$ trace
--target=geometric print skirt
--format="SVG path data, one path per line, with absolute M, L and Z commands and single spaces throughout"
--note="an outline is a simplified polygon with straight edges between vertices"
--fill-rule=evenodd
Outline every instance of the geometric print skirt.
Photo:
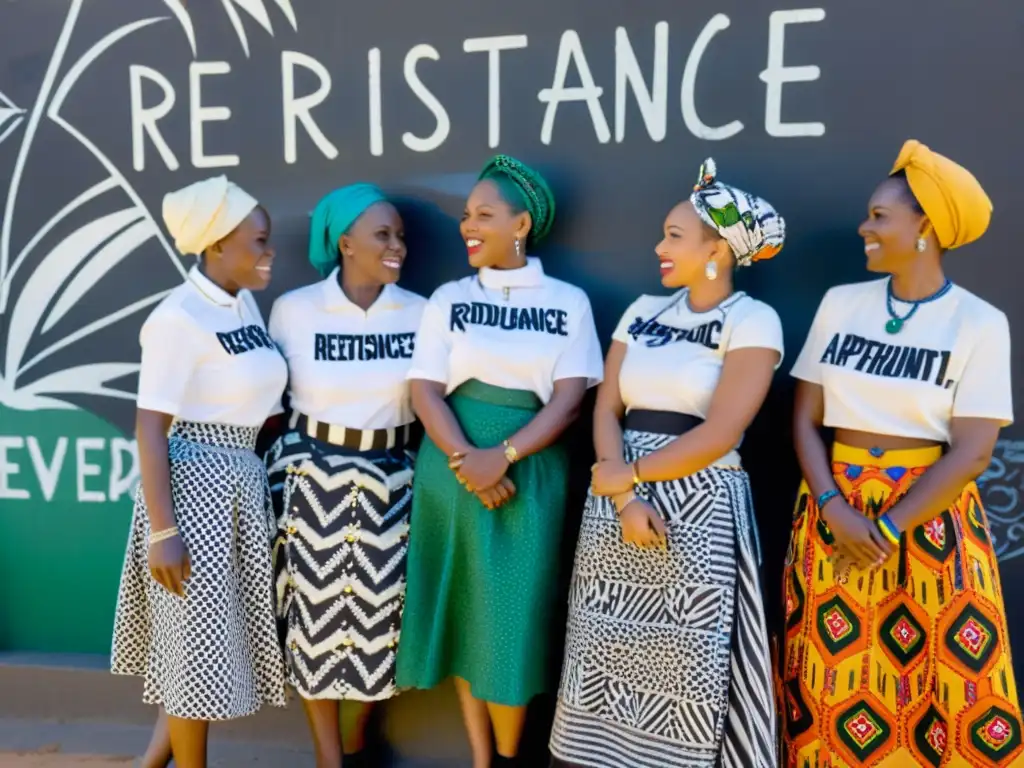
M 320 699 L 378 701 L 395 696 L 395 662 L 406 589 L 406 565 L 414 458 L 402 447 L 363 451 L 323 442 L 293 428 L 274 443 L 266 457 L 277 520 L 277 535 L 274 550 L 278 621 L 287 663 L 288 683 L 306 700 Z
M 144 702 L 163 706 L 168 714 L 179 718 L 212 721 L 246 717 L 264 705 L 285 706 L 284 665 L 274 622 L 271 543 L 274 524 L 265 468 L 253 450 L 258 429 L 207 423 L 175 421 L 169 434 L 168 447 L 174 520 L 191 561 L 191 577 L 184 581 L 184 598 L 168 592 L 151 575 L 148 563 L 149 519 L 141 484 L 138 488 L 120 584 L 115 617 L 111 667 L 113 673 L 144 677 Z
M 805 483 L 799 493 L 784 577 L 785 614 L 784 645 L 779 658 L 785 765 L 800 768 L 807 766 L 889 766 L 901 768 L 951 766 L 993 767 L 1024 764 L 1021 715 L 1012 665 L 998 567 L 977 485 L 971 481 L 943 514 L 903 534 L 898 549 L 881 567 L 861 570 L 838 553 Z M 942 454 L 941 447 L 888 451 L 877 458 L 868 451 L 837 444 L 833 448 L 833 471 L 837 486 L 852 507 L 873 519 L 892 508 Z
M 624 544 L 616 512 L 610 498 L 588 495 L 577 546 L 571 589 L 563 670 L 549 746 L 556 764 L 602 768 L 774 768 L 777 764 L 776 717 L 759 571 L 759 548 L 747 475 L 742 469 L 710 466 L 682 479 L 644 484 L 642 496 L 661 516 L 666 525 L 668 550 Z M 630 462 L 671 442 L 674 436 L 625 429 L 623 436 L 626 461 Z

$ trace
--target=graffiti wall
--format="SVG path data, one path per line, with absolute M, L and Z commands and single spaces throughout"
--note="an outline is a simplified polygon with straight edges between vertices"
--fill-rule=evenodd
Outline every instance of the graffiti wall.
M 933 1 L 927 19 L 913 0 L 722 0 L 712 6 L 657 0 L 629 4 L 612 0 L 484 4 L 464 0 L 378 1 L 356 5 L 325 0 L 5 0 L 0 8 L 0 520 L 9 549 L 0 564 L 0 649 L 105 652 L 137 465 L 132 429 L 140 324 L 189 266 L 171 247 L 158 219 L 163 192 L 208 175 L 225 172 L 261 199 L 274 216 L 275 283 L 258 299 L 266 312 L 276 294 L 316 278 L 304 257 L 307 215 L 321 194 L 355 180 L 375 180 L 398 197 L 411 239 L 406 286 L 424 293 L 467 270 L 456 221 L 476 171 L 494 150 L 516 154 L 549 174 L 560 201 L 555 237 L 542 254 L 548 271 L 589 291 L 605 342 L 621 311 L 638 293 L 660 291 L 654 248 L 665 211 L 688 193 L 703 157 L 713 154 L 725 179 L 768 196 L 788 219 L 790 238 L 782 256 L 743 273 L 740 286 L 779 309 L 792 362 L 821 294 L 832 284 L 866 278 L 857 228 L 873 185 L 886 173 L 904 138 L 918 138 L 975 170 L 996 203 L 993 229 L 982 241 L 949 257 L 950 275 L 1008 312 L 1014 335 L 1024 334 L 1017 218 L 1024 196 L 1012 159 L 1024 105 L 1005 91 L 1024 77 L 1018 42 L 1023 10 L 1004 0 L 979 10 L 954 0 Z M 743 452 L 753 477 L 773 588 L 797 476 L 787 429 L 792 388 L 785 363 Z M 1024 432 L 1010 427 L 983 482 L 1006 583 L 1014 593 L 1024 568 Z M 1018 647 L 1024 645 L 1024 614 L 1010 598 L 1011 623 Z M 1024 389 L 1024 368 L 1016 356 L 1017 400 Z M 586 467 L 585 424 L 577 433 Z

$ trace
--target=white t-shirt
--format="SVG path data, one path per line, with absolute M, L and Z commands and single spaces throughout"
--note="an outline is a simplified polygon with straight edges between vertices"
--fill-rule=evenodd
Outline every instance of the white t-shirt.
M 140 333 L 142 355 L 136 407 L 172 415 L 181 420 L 249 427 L 261 427 L 279 401 L 287 380 L 287 365 L 266 330 L 259 310 L 250 292 L 243 289 L 233 296 L 205 277 L 195 265 L 189 272 L 187 280 L 162 300 L 145 321 Z
M 556 379 L 586 378 L 589 388 L 603 379 L 603 359 L 589 300 L 582 289 L 546 275 L 539 259 L 529 257 L 525 266 L 514 270 L 479 269 L 478 274 L 444 284 L 434 292 L 424 312 L 408 377 L 445 383 L 447 394 L 473 378 L 500 388 L 531 390 L 546 404 L 550 399 Z
M 277 299 L 270 313 L 269 330 L 288 362 L 291 408 L 319 421 L 352 429 L 373 430 L 402 426 L 414 420 L 406 375 L 412 362 L 415 337 L 426 302 L 425 298 L 395 285 L 386 285 L 374 303 L 365 311 L 350 301 L 339 286 L 337 267 L 325 280 L 288 292 Z
M 944 296 L 921 305 L 896 335 L 884 330 L 889 317 L 886 300 L 888 278 L 834 287 L 823 298 L 804 346 L 791 372 L 795 377 L 824 387 L 824 426 L 878 434 L 949 442 L 952 417 L 990 418 L 1008 425 L 1013 421 L 1009 324 L 1004 313 L 959 286 L 953 286 Z M 903 318 L 912 305 L 894 300 L 894 311 Z
M 688 301 L 688 290 L 684 288 L 670 296 L 642 295 L 625 311 L 612 337 L 627 346 L 619 374 L 620 393 L 627 412 L 634 409 L 668 411 L 706 418 L 718 383 L 726 354 L 730 351 L 743 348 L 765 348 L 779 351 L 779 365 L 784 353 L 782 326 L 778 315 L 772 307 L 739 291 L 708 312 L 691 311 Z M 737 457 L 729 455 L 719 463 L 739 464 Z

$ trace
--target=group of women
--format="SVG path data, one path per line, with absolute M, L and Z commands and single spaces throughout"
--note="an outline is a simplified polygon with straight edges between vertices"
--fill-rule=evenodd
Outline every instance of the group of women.
M 309 258 L 325 279 L 279 297 L 265 326 L 250 292 L 269 285 L 273 259 L 268 212 L 224 176 L 195 183 L 164 198 L 164 220 L 179 250 L 200 260 L 142 326 L 137 429 L 142 477 L 119 591 L 112 670 L 145 678 L 145 699 L 161 712 L 144 766 L 205 767 L 208 724 L 284 704 L 289 686 L 304 702 L 319 768 L 368 764 L 359 735 L 374 702 L 454 678 L 476 768 L 515 764 L 528 702 L 545 689 L 567 485 L 567 452 L 560 438 L 595 384 L 594 463 L 575 556 L 561 680 L 549 743 L 553 765 L 622 768 L 829 766 L 1011 766 L 1024 761 L 1024 744 L 998 571 L 975 479 L 988 465 L 1000 428 L 1012 421 L 1009 330 L 1005 314 L 944 277 L 942 255 L 983 235 L 993 206 L 972 174 L 948 159 L 911 140 L 873 195 L 861 230 L 869 270 L 886 276 L 826 293 L 796 364 L 795 448 L 803 473 L 784 576 L 785 623 L 773 652 L 763 606 L 760 545 L 739 447 L 783 359 L 783 333 L 776 311 L 733 287 L 733 271 L 776 255 L 785 243 L 785 221 L 767 201 L 720 181 L 713 160 L 705 161 L 692 193 L 668 213 L 656 254 L 667 295 L 641 296 L 622 315 L 603 363 L 590 302 L 583 290 L 549 276 L 532 252 L 553 226 L 556 201 L 541 175 L 503 154 L 487 163 L 466 203 L 460 226 L 473 274 L 440 286 L 428 300 L 395 285 L 407 254 L 401 217 L 378 187 L 362 183 L 340 189 L 321 199 L 310 221 Z M 342 700 L 359 707 L 354 752 L 345 756 L 338 723 Z M 254 453 L 258 432 L 277 423 L 279 435 L 262 460 Z

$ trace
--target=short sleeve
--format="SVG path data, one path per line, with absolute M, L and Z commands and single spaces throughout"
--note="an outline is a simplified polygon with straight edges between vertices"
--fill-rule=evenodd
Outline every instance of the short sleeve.
M 287 322 L 285 318 L 286 312 L 286 302 L 282 296 L 276 300 L 272 306 L 267 326 L 267 332 L 283 356 L 288 359 L 283 341 L 286 337 Z M 284 413 L 283 399 L 279 398 L 271 408 L 268 418 L 279 415 Z
M 603 356 L 589 299 L 584 294 L 580 303 L 579 318 L 573 329 L 567 346 L 556 361 L 553 376 L 554 381 L 572 378 L 586 378 L 588 388 L 598 385 L 603 380 Z
M 189 330 L 183 321 L 168 313 L 161 312 L 150 316 L 144 324 L 140 333 L 142 352 L 138 387 L 137 408 L 176 416 L 180 414 L 185 403 L 189 382 L 196 367 L 199 355 L 198 350 L 188 340 Z
M 447 303 L 440 294 L 440 288 L 431 298 L 424 309 L 414 343 L 414 350 L 410 368 L 406 376 L 407 380 L 427 380 L 447 384 L 450 376 L 451 331 L 448 325 L 445 307 Z
M 621 317 L 612 335 L 612 339 L 628 345 L 631 341 L 631 337 L 629 331 L 633 324 L 642 318 L 639 311 L 643 296 L 632 303 L 625 311 Z
M 1009 325 L 1006 316 L 1000 312 L 982 328 L 965 364 L 964 369 L 954 395 L 952 418 L 981 418 L 999 420 L 1004 427 L 1013 423 L 1013 414 L 1011 368 L 1011 346 Z
M 780 356 L 775 366 L 776 370 L 780 366 L 784 355 L 783 331 L 781 321 L 776 311 L 772 307 L 756 300 L 751 307 L 730 331 L 726 352 L 746 348 L 765 348 L 777 351 Z
M 793 377 L 814 384 L 822 384 L 822 379 L 820 355 L 824 352 L 823 342 L 828 331 L 826 327 L 829 314 L 828 307 L 831 291 L 826 293 L 819 305 L 802 349 L 790 372 Z

